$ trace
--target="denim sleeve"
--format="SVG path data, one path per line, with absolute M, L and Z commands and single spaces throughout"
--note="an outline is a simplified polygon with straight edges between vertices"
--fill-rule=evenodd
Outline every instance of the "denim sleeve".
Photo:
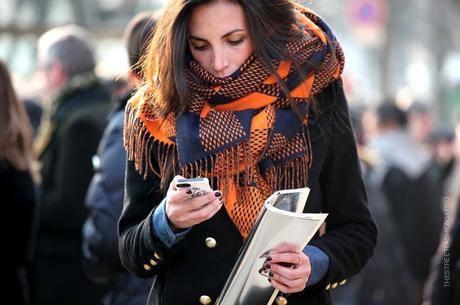
M 326 274 L 329 268 L 329 258 L 327 254 L 317 247 L 308 245 L 304 249 L 303 251 L 309 258 L 311 266 L 311 272 L 310 277 L 307 283 L 307 287 L 313 285 L 321 281 Z
M 166 213 L 166 197 L 157 207 L 152 215 L 152 223 L 153 233 L 167 248 L 171 248 L 179 243 L 191 229 L 191 228 L 186 229 L 179 232 L 173 232 L 169 224 Z

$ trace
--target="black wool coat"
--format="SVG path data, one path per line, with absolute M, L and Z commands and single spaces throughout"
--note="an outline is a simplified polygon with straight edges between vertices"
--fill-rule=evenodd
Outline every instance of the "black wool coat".
M 2 287 L 3 291 L 2 295 L 11 304 L 28 304 L 29 296 L 28 284 L 26 276 L 27 267 L 30 262 L 30 257 L 31 245 L 33 245 L 33 229 L 35 225 L 34 219 L 37 210 L 36 197 L 36 189 L 30 172 L 19 170 L 13 166 L 10 162 L 4 159 L 0 159 L 0 189 L 2 208 L 2 212 L 5 218 L 3 224 L 4 233 L 3 240 L 4 245 L 8 247 L 8 251 L 4 251 L 4 256 L 6 263 L 3 269 L 3 275 L 6 280 Z M 15 229 L 11 230 L 10 224 L 14 225 Z
M 82 229 L 83 223 L 88 213 L 84 203 L 86 192 L 93 173 L 92 158 L 96 153 L 97 147 L 107 121 L 107 116 L 111 107 L 111 98 L 109 93 L 101 83 L 96 82 L 90 86 L 72 90 L 64 95 L 53 119 L 55 129 L 40 159 L 42 180 L 39 199 L 39 219 L 36 245 L 34 253 L 33 288 L 32 298 L 36 304 L 56 305 L 85 304 L 101 304 L 97 289 L 85 274 L 82 263 Z
M 323 280 L 299 293 L 291 294 L 288 298 L 289 305 L 304 304 L 331 304 L 329 290 L 345 283 L 348 278 L 361 270 L 371 256 L 376 242 L 377 230 L 367 207 L 366 191 L 361 176 L 356 147 L 349 119 L 347 105 L 341 81 L 337 82 L 325 89 L 319 98 L 322 109 L 310 124 L 309 129 L 313 152 L 313 163 L 309 173 L 309 186 L 311 190 L 305 209 L 307 213 L 322 212 L 329 213 L 325 234 L 316 237 L 309 243 L 324 251 L 330 258 L 329 270 Z M 125 267 L 140 277 L 149 277 L 157 275 L 157 280 L 148 304 L 175 305 L 185 305 L 200 304 L 200 296 L 209 296 L 213 305 L 218 296 L 234 264 L 243 241 L 238 231 L 223 208 L 211 219 L 193 227 L 180 244 L 169 250 L 153 235 L 151 219 L 153 212 L 164 196 L 159 190 L 159 179 L 152 174 L 145 180 L 135 171 L 133 161 L 127 162 L 125 201 L 124 209 L 119 222 L 119 240 L 121 260 Z M 209 236 L 217 240 L 217 248 L 207 248 L 205 241 Z M 153 146 L 152 153 L 157 151 Z

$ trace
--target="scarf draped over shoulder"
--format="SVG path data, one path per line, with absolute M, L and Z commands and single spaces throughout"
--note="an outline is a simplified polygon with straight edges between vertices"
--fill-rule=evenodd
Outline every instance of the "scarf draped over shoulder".
M 225 209 L 243 237 L 247 237 L 266 199 L 276 190 L 308 186 L 308 173 L 312 160 L 311 150 L 307 127 L 309 99 L 339 78 L 343 70 L 344 60 L 342 49 L 329 28 L 321 18 L 306 8 L 296 4 L 298 23 L 296 27 L 303 29 L 303 37 L 287 44 L 286 51 L 296 62 L 296 68 L 290 60 L 275 62 L 278 75 L 283 79 L 290 93 L 290 98 L 285 95 L 276 78 L 256 56 L 252 56 L 231 76 L 224 78 L 216 78 L 206 71 L 196 62 L 191 61 L 186 77 L 191 93 L 188 108 L 178 116 L 172 115 L 162 119 L 156 115 L 152 101 L 145 97 L 141 88 L 132 98 L 126 108 L 124 140 L 129 159 L 134 161 L 136 170 L 146 178 L 150 171 L 160 178 L 162 187 L 169 182 L 168 169 L 185 177 L 207 176 L 212 182 L 212 187 L 223 192 Z M 153 146 L 158 151 L 152 152 Z

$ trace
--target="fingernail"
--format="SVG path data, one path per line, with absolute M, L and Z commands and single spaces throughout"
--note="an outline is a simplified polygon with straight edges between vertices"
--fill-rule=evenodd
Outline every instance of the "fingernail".
M 270 271 L 268 274 L 270 277 L 273 277 L 274 274 Z
M 216 191 L 215 193 L 215 197 L 221 197 L 222 195 L 223 194 L 219 191 Z
M 271 279 L 269 279 L 268 280 L 271 284 Z
M 187 189 L 186 192 L 186 194 L 191 194 L 192 192 L 192 190 L 191 189 Z
M 266 261 L 271 261 L 272 259 L 271 255 L 270 257 L 269 255 L 266 259 Z
M 271 265 L 270 264 L 266 264 L 265 263 L 264 268 L 269 269 L 271 268 Z

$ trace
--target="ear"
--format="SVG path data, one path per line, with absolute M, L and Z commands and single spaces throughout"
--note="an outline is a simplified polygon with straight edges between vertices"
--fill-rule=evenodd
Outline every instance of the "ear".
M 128 73 L 129 84 L 133 87 L 136 88 L 140 85 L 141 81 L 137 74 L 131 70 L 129 70 Z
M 53 66 L 53 71 L 56 82 L 61 84 L 64 83 L 68 80 L 68 75 L 63 66 L 61 62 L 57 61 Z

